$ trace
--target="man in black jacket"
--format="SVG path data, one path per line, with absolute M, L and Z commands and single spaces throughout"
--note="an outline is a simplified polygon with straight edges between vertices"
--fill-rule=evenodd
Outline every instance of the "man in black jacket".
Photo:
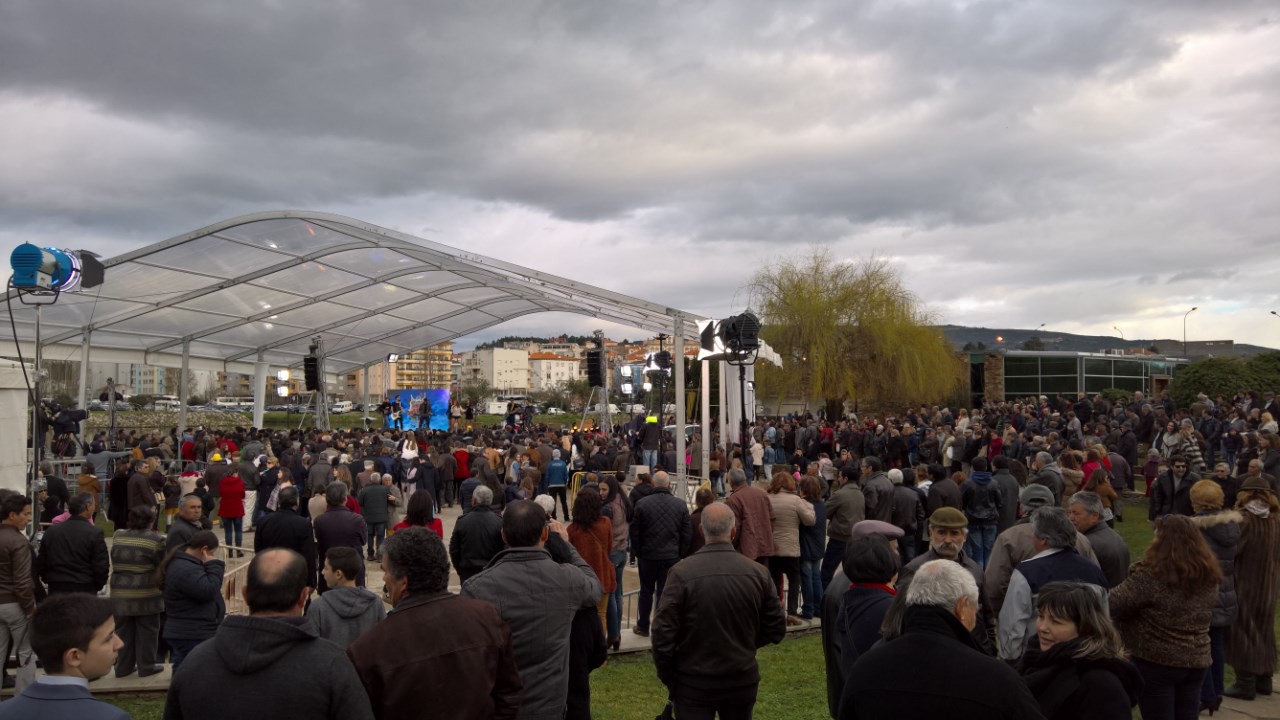
M 970 633 L 976 624 L 980 604 L 978 586 L 968 571 L 950 560 L 935 560 L 921 566 L 906 592 L 906 606 L 898 639 L 876 646 L 860 656 L 847 677 L 839 712 L 840 720 L 867 718 L 894 718 L 900 720 L 935 718 L 982 718 L 992 720 L 1038 720 L 1043 718 L 1038 703 L 1016 672 L 999 660 L 986 656 L 977 649 Z M 922 678 L 928 681 L 927 692 L 922 687 Z
M 90 493 L 80 493 L 69 499 L 68 508 L 71 515 L 65 522 L 53 526 L 45 532 L 37 562 L 40 576 L 48 587 L 50 594 L 73 592 L 97 593 L 105 586 L 110 572 L 110 559 L 103 532 L 90 522 L 95 510 L 95 497 Z
M 1189 469 L 1187 460 L 1178 454 L 1170 459 L 1169 470 L 1157 478 L 1151 492 L 1148 512 L 1150 521 L 1154 522 L 1157 518 L 1172 514 L 1191 516 L 1194 512 L 1190 498 L 1190 488 L 1201 479 L 1199 475 Z
M 302 615 L 310 591 L 306 577 L 306 562 L 296 553 L 279 547 L 256 555 L 248 567 L 244 596 L 251 614 L 226 616 L 213 638 L 192 650 L 173 677 L 166 700 L 164 717 L 187 720 L 220 719 L 230 716 L 324 718 L 335 720 L 372 720 L 374 716 L 366 692 L 351 662 L 338 646 L 321 638 L 313 622 Z
M 650 612 L 655 601 L 661 602 L 668 572 L 687 551 L 692 539 L 692 528 L 687 504 L 670 493 L 670 477 L 663 471 L 653 477 L 653 492 L 636 503 L 630 530 L 633 550 L 637 559 L 640 583 L 637 617 L 632 632 L 643 637 L 649 635 Z
M 255 554 L 271 548 L 288 548 L 300 554 L 306 562 L 308 587 L 317 587 L 317 570 L 318 566 L 313 528 L 311 522 L 297 514 L 297 508 L 299 504 L 299 493 L 296 487 L 290 486 L 280 490 L 277 499 L 277 510 L 264 516 L 260 521 L 254 540 Z
M 471 499 L 473 506 L 471 511 L 463 515 L 457 520 L 450 538 L 449 555 L 462 583 L 483 570 L 492 558 L 504 549 L 502 533 L 502 518 L 492 510 L 493 494 L 489 487 L 479 486 L 473 491 Z
M 768 572 L 759 564 L 740 555 L 732 545 L 735 517 L 732 510 L 720 502 L 705 507 L 701 520 L 706 543 L 703 548 L 671 568 L 652 628 L 653 657 L 659 678 L 669 689 L 678 718 L 712 717 L 718 712 L 721 718 L 751 717 L 760 678 L 756 658 L 756 648 L 782 641 L 786 630 L 786 618 Z

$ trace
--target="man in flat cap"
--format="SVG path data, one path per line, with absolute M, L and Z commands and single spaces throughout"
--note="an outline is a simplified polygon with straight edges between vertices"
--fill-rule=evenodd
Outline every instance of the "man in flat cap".
M 978 586 L 981 597 L 985 598 L 983 569 L 977 562 L 966 556 L 963 550 L 968 533 L 968 520 L 961 510 L 943 506 L 934 511 L 929 519 L 929 550 L 916 558 L 903 568 L 897 583 L 898 594 L 905 594 L 912 578 L 917 570 L 927 562 L 942 559 L 957 562 L 972 574 Z M 990 609 L 984 600 L 978 610 L 977 624 L 972 632 L 975 641 L 983 652 L 994 655 L 995 648 L 991 635 Z

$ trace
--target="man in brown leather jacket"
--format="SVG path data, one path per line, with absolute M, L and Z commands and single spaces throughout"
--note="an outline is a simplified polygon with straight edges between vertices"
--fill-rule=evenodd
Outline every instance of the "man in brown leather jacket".
M 782 641 L 786 630 L 786 618 L 767 570 L 734 550 L 735 513 L 725 504 L 714 503 L 703 509 L 701 521 L 707 545 L 675 566 L 668 575 L 667 584 L 652 625 L 652 651 L 659 679 L 668 687 L 677 717 L 713 717 L 717 711 L 722 718 L 751 717 L 760 678 L 756 658 L 757 648 Z
M 449 561 L 442 541 L 427 528 L 411 528 L 394 533 L 383 545 L 382 567 L 394 609 L 381 621 L 349 646 L 347 652 L 369 695 L 376 718 L 477 718 L 514 719 L 519 712 L 523 684 L 515 662 L 511 630 L 491 603 L 448 593 Z M 432 688 L 448 688 L 447 692 L 430 692 Z

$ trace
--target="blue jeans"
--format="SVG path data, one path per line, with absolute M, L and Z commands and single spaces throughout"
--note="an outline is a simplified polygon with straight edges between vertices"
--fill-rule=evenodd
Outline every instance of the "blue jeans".
M 614 567 L 616 575 L 616 589 L 608 595 L 607 618 L 607 638 L 619 638 L 621 634 L 621 623 L 623 596 L 623 580 L 624 572 L 627 562 L 627 551 L 610 551 L 609 558 L 611 563 Z
M 964 551 L 967 556 L 985 569 L 993 548 L 997 532 L 997 525 L 993 523 L 970 523 L 968 536 L 965 542 Z
M 801 558 L 801 586 L 803 594 L 802 616 L 807 617 L 812 617 L 820 615 L 822 598 L 824 591 L 821 568 L 823 563 L 823 559 L 805 559 Z
M 172 667 L 173 672 L 176 672 L 178 668 L 186 656 L 200 644 L 205 640 L 164 638 L 169 647 Z
M 368 532 L 367 551 L 369 556 L 375 556 L 380 552 L 381 546 L 386 535 L 386 522 L 374 523 L 366 521 Z
M 638 558 L 637 560 L 640 583 L 637 616 L 633 623 L 633 628 L 637 628 L 645 632 L 649 631 L 651 611 L 656 602 L 660 602 L 661 597 L 669 570 L 677 561 L 673 559 L 665 560 Z
M 652 473 L 658 462 L 658 450 L 652 450 L 642 449 L 642 464 L 648 467 Z
M 243 517 L 237 517 L 233 518 L 222 518 L 222 522 L 224 530 L 225 544 L 231 546 L 243 547 Z
M 1210 627 L 1209 632 L 1212 664 L 1206 673 L 1201 687 L 1200 698 L 1202 702 L 1213 702 L 1223 696 L 1225 688 L 1224 678 L 1225 660 L 1225 627 Z

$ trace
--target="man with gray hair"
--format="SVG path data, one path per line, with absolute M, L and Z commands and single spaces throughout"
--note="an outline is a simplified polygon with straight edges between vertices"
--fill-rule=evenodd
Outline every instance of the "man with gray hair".
M 999 617 L 999 641 L 1001 658 L 1012 661 L 1019 659 L 1030 642 L 1035 639 L 1036 597 L 1043 586 L 1051 582 L 1075 582 L 1088 584 L 1102 597 L 1105 608 L 1109 583 L 1099 566 L 1082 557 L 1075 548 L 1077 532 L 1065 510 L 1059 507 L 1042 507 L 1034 512 L 1031 517 L 1036 555 L 1022 562 L 1014 569 Z
M 737 531 L 733 544 L 744 556 L 763 565 L 775 552 L 772 527 L 775 516 L 772 503 L 765 491 L 747 482 L 746 473 L 741 469 L 736 468 L 728 471 L 727 476 L 731 493 L 725 504 L 734 512 Z
M 978 651 L 970 634 L 977 622 L 980 600 L 977 584 L 971 574 L 952 560 L 934 560 L 921 565 L 906 593 L 901 635 L 891 642 L 879 644 L 860 656 L 849 673 L 840 704 L 838 719 L 943 717 L 955 720 L 1035 720 L 1043 718 L 1037 702 L 1017 673 L 1005 664 Z M 928 679 L 927 692 L 922 691 L 921 679 Z
M 653 658 L 659 679 L 667 686 L 678 718 L 704 718 L 751 718 L 760 679 L 756 658 L 757 648 L 782 641 L 786 630 L 786 618 L 767 570 L 736 552 L 732 544 L 736 516 L 724 503 L 713 503 L 702 510 L 701 525 L 707 544 L 671 569 L 652 627 Z
M 203 501 L 198 495 L 189 494 L 182 497 L 179 502 L 178 514 L 167 531 L 166 552 L 174 548 L 186 545 L 196 533 L 202 530 Z
M 1113 588 L 1120 584 L 1127 576 L 1130 563 L 1130 552 L 1123 538 L 1103 520 L 1104 506 L 1098 493 L 1084 491 L 1076 493 L 1070 498 L 1068 512 L 1071 522 L 1078 532 L 1085 536 L 1096 553 L 1098 562 L 1108 581 L 1108 588 Z
M 1054 505 L 1053 493 L 1049 488 L 1038 484 L 1028 484 L 1019 493 L 1020 518 L 1013 525 L 998 536 L 989 562 L 985 570 L 985 593 L 993 615 L 999 616 L 1014 568 L 1037 553 L 1034 541 L 1034 530 L 1031 524 L 1031 513 L 1040 508 Z M 1089 540 L 1077 531 L 1076 540 L 1076 550 L 1084 557 L 1094 563 L 1098 562 Z
M 362 518 L 351 510 L 346 504 L 348 493 L 347 485 L 340 481 L 333 481 L 325 489 L 326 510 L 317 517 L 312 518 L 315 532 L 317 557 L 324 558 L 330 548 L 343 546 L 352 548 L 359 552 L 363 552 L 368 540 L 368 527 Z M 359 587 L 365 587 L 365 568 L 362 562 L 356 582 Z M 322 573 L 318 579 L 317 591 L 323 594 L 329 588 Z
M 1063 473 L 1049 452 L 1042 451 L 1037 453 L 1033 462 L 1033 468 L 1037 473 L 1027 481 L 1033 484 L 1039 484 L 1049 488 L 1054 495 L 1054 505 L 1061 505 L 1065 484 Z
M 502 535 L 502 519 L 492 510 L 493 496 L 492 490 L 486 486 L 476 486 L 471 496 L 472 511 L 460 516 L 456 522 L 449 543 L 449 556 L 459 576 L 460 583 L 464 583 L 484 568 L 504 547 Z

